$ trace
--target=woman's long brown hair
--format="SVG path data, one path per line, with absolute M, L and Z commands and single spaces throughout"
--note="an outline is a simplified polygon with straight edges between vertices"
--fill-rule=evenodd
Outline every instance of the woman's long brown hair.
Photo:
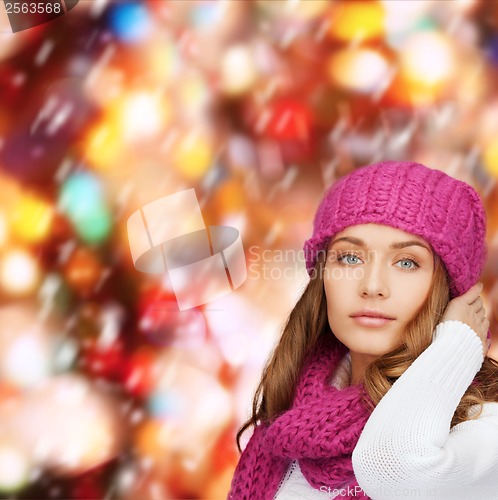
M 269 422 L 291 407 L 300 371 L 307 356 L 324 335 L 333 335 L 329 325 L 327 315 L 327 306 L 323 283 L 323 272 L 326 258 L 323 251 L 318 257 L 316 266 L 309 282 L 285 323 L 281 337 L 269 357 L 264 369 L 253 399 L 251 417 L 237 430 L 236 441 L 240 452 L 240 438 L 247 428 L 260 422 Z M 428 296 L 420 311 L 410 323 L 405 326 L 399 346 L 381 356 L 366 367 L 363 383 L 374 408 L 393 384 L 431 343 L 434 329 L 441 320 L 450 299 L 447 275 L 443 265 L 436 254 L 433 280 Z M 498 362 L 491 358 L 486 357 L 472 384 L 468 387 L 453 416 L 451 423 L 451 427 L 467 420 L 478 418 L 482 411 L 482 404 L 487 401 L 498 401 Z M 470 417 L 467 410 L 475 404 L 479 405 L 479 410 Z

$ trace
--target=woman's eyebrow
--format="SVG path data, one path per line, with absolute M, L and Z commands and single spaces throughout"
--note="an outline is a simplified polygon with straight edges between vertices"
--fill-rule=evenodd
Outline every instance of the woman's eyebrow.
M 410 241 L 396 242 L 392 243 L 389 247 L 391 249 L 402 249 L 406 247 L 413 246 L 419 246 L 426 249 L 430 253 L 432 254 L 432 252 L 427 246 L 420 242 L 416 240 L 408 240 Z M 330 248 L 336 243 L 342 241 L 346 241 L 363 248 L 367 247 L 366 243 L 361 239 L 354 237 L 345 237 L 337 238 L 331 243 Z

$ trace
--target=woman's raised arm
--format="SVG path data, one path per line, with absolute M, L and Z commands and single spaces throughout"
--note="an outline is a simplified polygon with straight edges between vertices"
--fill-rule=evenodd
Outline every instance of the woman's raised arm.
M 429 498 L 434 499 L 495 498 L 498 488 L 498 403 L 485 403 L 483 412 L 478 419 L 463 422 L 450 429 L 450 424 L 455 411 L 463 395 L 481 366 L 484 359 L 482 341 L 468 325 L 459 321 L 449 320 L 439 324 L 435 331 L 432 344 L 422 353 L 393 385 L 376 407 L 367 422 L 352 455 L 353 467 L 358 483 L 369 496 L 375 500 L 407 498 L 414 497 L 418 499 Z

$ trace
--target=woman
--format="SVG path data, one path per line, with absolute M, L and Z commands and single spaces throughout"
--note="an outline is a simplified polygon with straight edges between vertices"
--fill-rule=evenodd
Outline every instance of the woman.
M 281 337 L 263 373 L 253 401 L 253 414 L 237 433 L 237 444 L 243 431 L 253 425 L 255 430 L 237 465 L 228 498 L 284 499 L 289 498 L 359 498 L 388 499 L 410 497 L 439 499 L 494 498 L 498 484 L 498 363 L 485 356 L 489 347 L 489 325 L 480 295 L 483 286 L 477 284 L 486 258 L 485 236 L 486 216 L 478 195 L 472 187 L 443 173 L 413 162 L 383 162 L 358 169 L 336 182 L 325 195 L 314 218 L 314 231 L 304 247 L 310 282 L 289 317 Z

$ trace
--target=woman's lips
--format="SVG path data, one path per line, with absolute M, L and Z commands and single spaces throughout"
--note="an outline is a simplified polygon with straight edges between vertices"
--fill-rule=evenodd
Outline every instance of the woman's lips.
M 360 325 L 370 327 L 381 327 L 394 320 L 380 317 L 358 316 L 356 316 L 352 318 Z

